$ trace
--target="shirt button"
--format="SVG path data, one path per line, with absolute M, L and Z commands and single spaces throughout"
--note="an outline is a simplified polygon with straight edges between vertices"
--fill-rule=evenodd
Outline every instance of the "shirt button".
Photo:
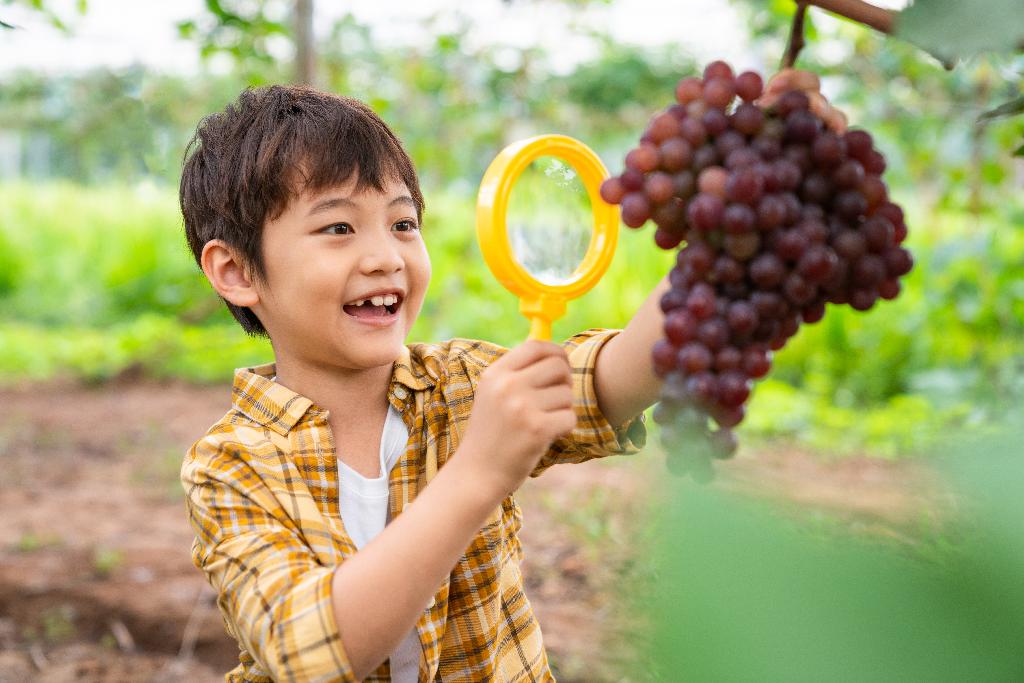
M 404 400 L 407 396 L 407 392 L 404 387 L 398 386 L 394 391 L 394 395 L 400 400 Z
M 435 607 L 436 603 L 436 598 L 432 596 L 427 606 L 428 609 Z

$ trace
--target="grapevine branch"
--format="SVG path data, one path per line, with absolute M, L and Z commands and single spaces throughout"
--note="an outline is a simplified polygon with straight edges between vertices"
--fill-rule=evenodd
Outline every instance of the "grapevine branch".
M 898 13 L 881 8 L 860 0 L 798 0 L 798 4 L 809 4 L 868 26 L 887 34 L 892 34 L 894 30 L 894 20 Z
M 895 13 L 859 0 L 795 0 L 797 5 L 783 61 L 783 68 L 792 68 L 800 52 L 805 45 L 804 34 L 804 23 L 807 6 L 812 5 L 866 25 L 887 34 L 892 34 Z

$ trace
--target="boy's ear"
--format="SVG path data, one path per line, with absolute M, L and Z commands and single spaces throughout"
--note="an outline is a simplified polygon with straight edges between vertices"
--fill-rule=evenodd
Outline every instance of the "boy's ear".
M 234 305 L 241 307 L 251 307 L 259 303 L 260 299 L 248 271 L 238 257 L 234 249 L 221 240 L 211 240 L 204 245 L 201 257 L 201 267 L 213 287 L 223 299 Z

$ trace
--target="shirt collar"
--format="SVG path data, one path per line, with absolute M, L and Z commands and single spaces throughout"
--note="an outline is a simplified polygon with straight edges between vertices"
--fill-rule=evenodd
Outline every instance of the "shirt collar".
M 313 401 L 270 379 L 276 375 L 276 363 L 269 363 L 235 370 L 232 391 L 232 403 L 237 409 L 255 422 L 269 428 L 282 435 L 286 435 L 314 405 Z M 403 345 L 399 358 L 394 363 L 389 393 L 402 401 L 410 395 L 402 386 L 414 391 L 422 391 L 435 386 L 435 381 L 418 358 L 413 358 L 408 347 Z

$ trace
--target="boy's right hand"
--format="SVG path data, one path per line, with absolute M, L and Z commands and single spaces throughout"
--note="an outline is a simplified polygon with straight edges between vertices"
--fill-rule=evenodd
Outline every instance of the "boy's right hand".
M 529 340 L 507 352 L 482 372 L 476 388 L 474 403 L 458 454 L 482 481 L 491 483 L 502 498 L 520 485 L 533 469 L 554 440 L 571 432 L 576 426 L 570 365 L 565 349 L 552 342 Z

